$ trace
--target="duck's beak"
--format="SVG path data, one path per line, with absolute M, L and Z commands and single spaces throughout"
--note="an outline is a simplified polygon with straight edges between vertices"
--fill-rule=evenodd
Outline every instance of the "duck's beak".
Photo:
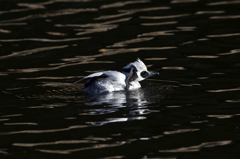
M 158 72 L 149 72 L 149 74 L 147 78 L 157 75 L 161 74 Z

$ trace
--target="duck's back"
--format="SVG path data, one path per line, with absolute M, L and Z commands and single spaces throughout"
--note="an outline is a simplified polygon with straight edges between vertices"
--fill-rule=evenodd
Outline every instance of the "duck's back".
M 125 75 L 119 72 L 115 71 L 104 71 L 102 72 L 94 73 L 82 79 L 86 79 L 89 80 L 85 83 L 83 91 L 84 91 L 91 94 L 99 94 L 105 92 L 110 92 L 124 90 L 126 86 L 125 81 Z

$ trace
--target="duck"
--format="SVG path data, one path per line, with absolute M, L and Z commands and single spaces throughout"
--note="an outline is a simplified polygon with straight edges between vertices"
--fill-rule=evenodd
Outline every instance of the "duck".
M 89 94 L 98 94 L 127 90 L 135 90 L 141 88 L 141 84 L 139 82 L 155 75 L 159 75 L 159 73 L 157 72 L 149 72 L 145 64 L 138 58 L 133 62 L 124 67 L 122 72 L 114 71 L 111 70 L 107 71 L 97 72 L 89 75 L 79 80 L 74 83 L 75 84 L 81 81 L 86 81 L 84 85 L 83 92 L 85 92 Z

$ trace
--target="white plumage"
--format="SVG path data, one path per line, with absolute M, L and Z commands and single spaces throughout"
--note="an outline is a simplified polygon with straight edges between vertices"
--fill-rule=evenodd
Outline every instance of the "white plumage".
M 140 83 L 138 82 L 154 75 L 159 74 L 158 72 L 148 72 L 147 68 L 143 62 L 139 59 L 138 58 L 135 62 L 131 63 L 123 68 L 123 72 L 122 73 L 117 71 L 107 71 L 99 72 L 91 74 L 76 82 L 74 84 L 78 82 L 83 80 L 87 80 L 85 83 L 83 91 L 88 93 L 91 94 L 100 94 L 104 92 L 109 92 L 125 90 L 131 90 L 136 89 L 141 87 Z

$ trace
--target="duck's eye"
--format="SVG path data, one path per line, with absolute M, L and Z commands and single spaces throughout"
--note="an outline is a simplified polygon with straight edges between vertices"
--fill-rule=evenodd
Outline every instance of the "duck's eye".
M 148 73 L 147 71 L 143 71 L 142 73 L 141 71 L 141 75 L 143 78 L 147 78 L 149 74 Z

